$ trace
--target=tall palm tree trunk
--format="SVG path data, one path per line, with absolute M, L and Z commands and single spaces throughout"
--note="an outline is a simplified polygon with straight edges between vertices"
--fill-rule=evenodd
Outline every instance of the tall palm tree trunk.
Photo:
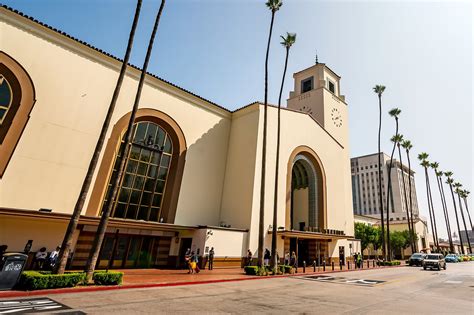
M 390 222 L 389 224 L 390 216 L 390 201 L 392 196 L 391 173 L 393 165 L 393 158 L 395 150 L 396 145 L 395 141 L 394 143 L 389 164 L 387 167 L 388 171 L 388 183 L 387 198 L 386 202 L 387 216 L 387 257 L 388 261 L 391 261 L 392 255 L 391 251 L 390 236 Z M 398 134 L 398 119 L 397 121 L 396 134 Z
M 72 244 L 73 235 L 76 230 L 83 207 L 86 199 L 99 158 L 101 152 L 105 141 L 106 135 L 114 110 L 126 71 L 133 44 L 134 37 L 139 18 L 142 2 L 142 0 L 138 0 L 137 3 L 134 18 L 130 32 L 126 51 L 110 104 L 97 141 L 90 163 L 77 200 L 75 206 L 62 242 L 61 249 L 58 258 L 58 264 L 55 271 L 59 274 L 64 273 L 66 267 L 69 254 Z
M 409 203 L 410 209 L 409 208 L 410 214 L 411 219 L 410 217 L 411 224 L 413 231 L 415 231 L 414 218 L 413 212 L 412 193 L 412 186 L 411 177 L 409 180 L 409 195 L 410 205 Z M 406 150 L 407 158 L 408 162 L 409 172 L 411 175 L 411 163 L 410 159 L 409 150 Z M 413 239 L 413 243 L 414 251 L 417 252 L 418 252 L 417 246 L 417 242 Z
M 262 266 L 263 264 L 264 239 L 265 239 L 264 221 L 265 203 L 265 187 L 266 165 L 266 155 L 267 133 L 267 128 L 268 120 L 267 122 L 268 102 L 268 64 L 270 45 L 273 27 L 275 13 L 276 12 L 272 11 L 272 15 L 268 39 L 265 62 L 265 70 L 264 103 L 264 111 L 263 130 L 262 153 L 261 179 L 260 200 L 259 223 L 258 253 L 258 266 Z
M 465 254 L 464 247 L 463 243 L 462 238 L 459 221 L 456 204 L 456 202 L 453 189 L 452 184 L 449 184 L 452 196 L 453 203 L 454 207 L 455 216 L 457 225 L 459 238 L 461 247 L 461 253 L 464 254 Z
M 430 183 L 429 174 L 427 174 L 427 182 L 429 194 L 429 200 L 431 207 L 432 217 L 434 228 L 435 243 L 438 253 L 440 252 L 439 241 L 437 230 L 436 218 L 434 210 L 433 200 L 432 195 Z
M 382 118 L 382 114 L 381 95 L 379 94 L 379 117 L 378 140 L 378 170 L 379 192 L 379 202 L 381 221 L 381 236 L 382 256 L 383 260 L 386 260 L 386 249 L 385 237 L 384 214 L 383 197 L 382 192 L 382 177 L 381 154 L 381 132 Z
M 446 201 L 444 195 L 444 193 L 442 185 L 442 179 L 437 175 L 438 188 L 439 188 L 443 209 L 448 236 L 448 240 L 450 245 L 450 249 L 451 253 L 454 253 L 454 245 L 452 239 L 452 233 L 448 214 Z
M 400 143 L 397 143 L 397 146 L 399 155 L 401 170 L 404 194 L 405 204 L 407 215 L 407 219 L 410 237 L 410 246 L 412 253 L 415 253 L 413 237 L 414 236 L 414 232 L 413 228 L 410 223 L 410 214 L 408 206 L 408 202 L 406 186 L 404 176 L 403 166 L 402 157 L 400 146 Z M 410 172 L 408 175 L 408 179 L 410 182 Z
M 432 212 L 430 198 L 429 186 L 428 179 L 428 172 L 426 166 L 425 169 L 425 181 L 427 196 L 428 207 L 430 219 L 431 228 L 433 236 L 434 245 L 437 249 L 437 244 L 435 232 L 435 228 L 434 228 Z
M 284 68 L 281 87 L 280 90 L 278 104 L 277 130 L 276 160 L 275 173 L 274 199 L 273 217 L 272 244 L 272 267 L 276 267 L 278 265 L 277 256 L 277 217 L 278 193 L 279 171 L 279 164 L 280 142 L 281 118 L 281 100 L 285 79 L 287 68 L 289 52 L 289 46 L 286 49 L 286 55 Z
M 461 198 L 458 192 L 458 198 L 460 210 L 461 215 L 463 223 L 465 229 L 465 233 L 469 250 L 469 253 L 472 254 L 472 250 L 471 243 L 469 239 L 469 236 L 466 223 L 462 205 Z
M 135 99 L 126 131 L 124 139 L 125 139 L 125 144 L 120 150 L 120 154 L 117 158 L 119 163 L 119 167 L 116 176 L 112 180 L 111 192 L 108 197 L 107 201 L 104 205 L 100 223 L 99 224 L 90 254 L 86 266 L 87 280 L 90 281 L 94 272 L 97 261 L 108 223 L 108 220 L 113 207 L 114 202 L 116 198 L 122 175 L 124 171 L 127 159 L 130 149 L 133 125 L 138 107 L 147 70 L 153 47 L 154 39 L 156 34 L 160 19 L 166 0 L 162 0 L 160 7 L 158 11 L 151 36 L 149 42 L 148 47 L 139 82 Z
M 468 215 L 469 221 L 471 226 L 471 230 L 474 231 L 474 226 L 473 226 L 469 210 L 467 201 L 467 197 L 463 197 L 463 198 L 465 205 L 466 211 Z

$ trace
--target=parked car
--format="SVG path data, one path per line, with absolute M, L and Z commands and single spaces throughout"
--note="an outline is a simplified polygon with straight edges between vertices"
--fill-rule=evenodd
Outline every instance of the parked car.
M 445 271 L 446 269 L 446 262 L 444 256 L 441 254 L 428 254 L 423 261 L 423 269 L 426 270 L 427 268 L 441 270 L 442 267 Z
M 445 257 L 445 261 L 447 262 L 451 262 L 456 263 L 458 262 L 458 257 L 454 254 L 449 254 Z
M 456 254 L 456 256 L 458 260 L 458 262 L 462 262 L 463 260 L 462 255 L 458 254 Z
M 409 266 L 422 266 L 423 261 L 426 255 L 422 253 L 415 253 L 411 255 L 407 262 Z

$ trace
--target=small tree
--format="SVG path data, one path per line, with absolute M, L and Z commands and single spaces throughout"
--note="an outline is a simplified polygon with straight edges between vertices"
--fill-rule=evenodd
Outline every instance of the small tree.
M 402 257 L 403 255 L 403 249 L 409 246 L 409 237 L 408 239 L 409 234 L 404 232 L 408 232 L 406 231 L 392 231 L 390 236 L 391 248 L 394 254 L 396 250 L 400 250 L 401 252 Z

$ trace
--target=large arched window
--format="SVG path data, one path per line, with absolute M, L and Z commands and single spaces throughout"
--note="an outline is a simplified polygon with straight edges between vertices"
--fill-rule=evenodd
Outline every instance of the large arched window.
M 134 124 L 132 133 L 133 137 L 129 154 L 127 158 L 126 168 L 120 184 L 117 200 L 115 200 L 111 217 L 160 222 L 163 221 L 162 210 L 163 199 L 164 194 L 173 153 L 173 142 L 170 136 L 164 129 L 154 122 L 146 121 L 141 121 Z M 113 179 L 118 167 L 118 162 L 116 159 L 111 177 Z M 110 178 L 109 182 L 108 191 L 111 187 Z M 123 139 L 121 145 L 125 145 Z
M 35 101 L 35 93 L 33 84 L 30 77 L 23 67 L 8 55 L 0 51 L 0 179 L 4 173 L 27 122 Z

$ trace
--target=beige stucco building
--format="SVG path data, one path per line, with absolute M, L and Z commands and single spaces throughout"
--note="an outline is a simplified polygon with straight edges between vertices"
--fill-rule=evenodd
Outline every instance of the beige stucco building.
M 231 111 L 148 73 L 146 78 L 135 123 L 131 150 L 102 249 L 98 265 L 117 267 L 175 267 L 179 265 L 185 250 L 190 247 L 204 256 L 210 247 L 215 247 L 217 265 L 239 265 L 248 250 L 257 251 L 261 173 L 263 105 L 256 103 Z M 0 87 L 2 94 L 0 101 L 0 218 L 0 244 L 7 244 L 10 251 L 22 251 L 28 240 L 33 240 L 33 252 L 44 246 L 49 250 L 60 244 L 80 190 L 109 105 L 121 64 L 119 59 L 6 8 L 0 8 Z M 340 92 L 340 77 L 324 64 L 316 64 L 294 75 L 294 89 L 281 116 L 281 142 L 278 195 L 278 250 L 281 258 L 286 251 L 297 251 L 301 260 L 310 261 L 319 257 L 337 260 L 350 256 L 349 244 L 353 244 L 354 225 L 350 171 L 347 104 Z M 134 99 L 140 70 L 130 66 L 127 71 L 101 155 L 75 236 L 71 267 L 82 268 L 87 258 L 110 181 L 114 174 L 116 158 Z M 277 108 L 270 106 L 268 113 L 268 137 L 265 200 L 265 246 L 270 248 L 274 191 Z

